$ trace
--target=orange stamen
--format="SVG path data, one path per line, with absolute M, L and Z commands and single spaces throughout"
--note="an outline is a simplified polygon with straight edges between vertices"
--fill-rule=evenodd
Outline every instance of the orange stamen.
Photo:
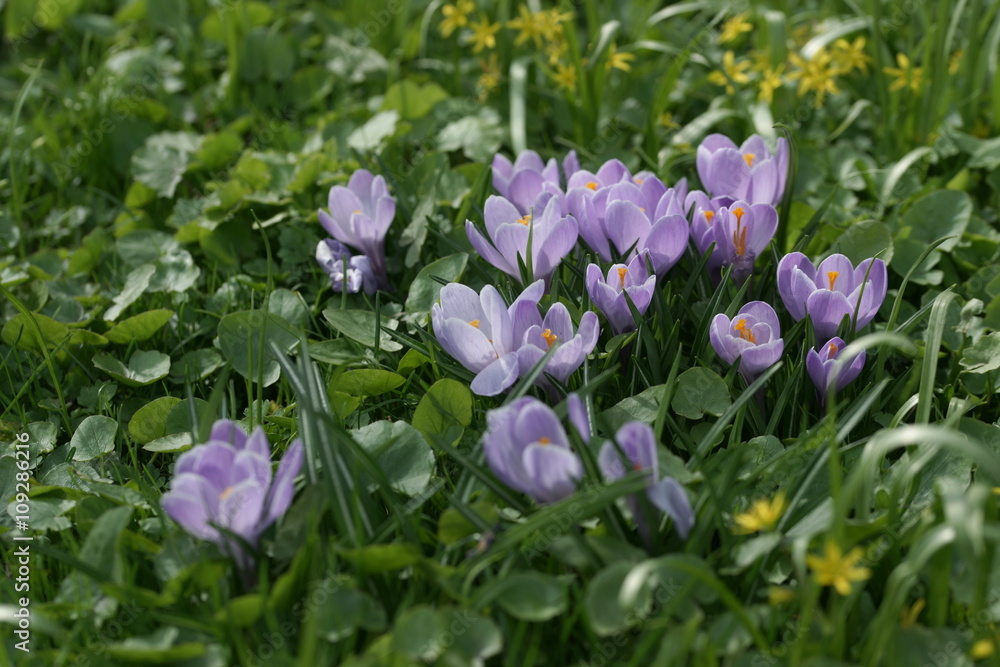
M 743 154 L 743 158 L 746 163 L 748 167 L 751 167 L 755 157 L 755 154 L 751 153 Z
M 479 319 L 475 319 L 471 321 L 470 320 L 469 324 L 474 327 L 478 329 L 480 325 L 480 321 Z
M 621 288 L 624 288 L 624 282 L 627 271 L 627 267 L 621 267 L 617 269 L 617 272 L 620 280 L 620 284 Z
M 742 207 L 737 207 L 731 211 L 736 216 L 737 222 L 736 228 L 733 235 L 733 241 L 737 255 L 741 257 L 745 254 L 746 248 L 746 240 L 747 228 L 742 226 L 741 222 L 745 212 Z
M 516 220 L 516 222 L 526 226 L 530 223 L 532 219 L 532 215 L 530 213 Z
M 836 353 L 838 352 L 838 348 L 833 342 L 829 343 L 829 358 L 833 358 Z
M 551 329 L 545 329 L 541 335 L 545 340 L 549 348 L 555 343 L 558 337 L 556 335 L 552 334 Z
M 598 183 L 594 181 L 589 181 L 591 182 L 586 183 L 586 187 L 592 190 L 596 190 L 598 187 Z
M 224 490 L 223 490 L 219 497 L 220 500 L 226 500 L 232 493 L 234 489 L 233 486 L 229 486 Z
M 643 183 L 643 179 L 635 178 L 634 181 L 636 184 L 640 185 Z
M 539 438 L 538 443 L 542 445 L 547 445 L 551 443 L 551 442 L 550 438 L 546 437 L 542 436 L 544 437 Z
M 835 282 L 839 276 L 839 272 L 835 271 L 831 271 L 827 273 L 829 284 L 829 288 L 831 291 L 834 290 Z
M 356 214 L 361 213 L 361 210 L 357 209 L 356 209 L 352 212 Z
M 714 211 L 708 211 L 704 211 L 704 215 L 707 221 L 710 222 L 712 221 L 715 215 Z
M 734 328 L 740 335 L 743 340 L 756 344 L 755 337 L 751 330 L 747 328 L 746 319 L 740 319 L 734 326 Z

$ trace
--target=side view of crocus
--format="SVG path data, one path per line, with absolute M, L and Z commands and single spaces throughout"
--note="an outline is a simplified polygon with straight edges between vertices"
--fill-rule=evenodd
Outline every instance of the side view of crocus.
M 640 315 L 644 314 L 650 305 L 655 288 L 656 276 L 648 274 L 645 255 L 637 255 L 627 264 L 616 264 L 611 267 L 605 277 L 597 264 L 591 264 L 587 269 L 585 281 L 588 294 L 595 305 L 607 318 L 614 333 L 618 334 L 634 330 L 636 325 L 626 298 L 630 299 Z
M 639 254 L 649 254 L 656 275 L 663 275 L 680 259 L 687 246 L 690 231 L 688 223 L 679 204 L 672 208 L 665 206 L 662 217 L 652 218 L 648 209 L 626 199 L 618 199 L 608 204 L 605 216 L 605 223 L 609 238 L 619 253 L 630 259 Z M 663 197 L 671 202 L 676 201 L 676 195 L 669 190 Z
M 885 263 L 880 259 L 865 259 L 855 268 L 846 256 L 839 254 L 831 255 L 814 268 L 812 262 L 800 252 L 793 252 L 783 258 L 776 269 L 779 293 L 788 311 L 797 322 L 808 314 L 811 318 L 817 341 L 828 340 L 835 336 L 843 318 L 858 316 L 853 328 L 856 332 L 873 320 L 884 300 L 887 292 L 887 273 Z
M 511 386 L 519 376 L 518 348 L 527 330 L 542 323 L 537 306 L 544 293 L 544 283 L 540 279 L 525 289 L 509 308 L 493 285 L 486 285 L 479 294 L 461 283 L 451 283 L 441 288 L 439 302 L 432 305 L 431 315 L 434 333 L 442 347 L 465 367 L 477 374 L 470 387 L 474 393 L 487 396 L 497 395 Z
M 720 198 L 709 198 L 703 191 L 695 190 L 689 193 L 685 202 L 685 207 L 691 210 L 691 216 L 690 235 L 700 253 L 704 254 L 714 241 L 713 222 L 719 211 L 726 203 Z
M 558 165 L 553 158 L 544 164 L 538 153 L 532 150 L 525 150 L 520 153 L 512 164 L 504 155 L 497 153 L 492 160 L 492 181 L 494 189 L 504 198 L 511 202 L 518 210 L 521 215 L 529 214 L 539 195 L 545 192 L 560 192 Z
M 489 240 L 474 225 L 471 220 L 466 220 L 466 231 L 470 242 L 478 253 L 492 265 L 520 281 L 521 277 L 518 258 L 527 266 L 531 267 L 533 279 L 543 279 L 547 282 L 557 266 L 576 244 L 578 233 L 577 222 L 573 217 L 564 213 L 563 204 L 560 198 L 553 196 L 548 199 L 543 211 L 533 211 L 522 215 L 512 203 L 502 197 L 492 196 L 486 200 L 484 215 Z M 532 243 L 529 253 L 529 235 Z
M 380 289 L 388 289 L 390 285 L 388 280 L 384 244 L 384 239 L 395 215 L 395 201 L 391 196 L 384 178 L 380 175 L 376 176 L 363 168 L 353 173 L 346 187 L 338 185 L 331 188 L 328 199 L 329 213 L 323 210 L 318 211 L 320 223 L 333 238 L 358 250 L 368 258 Z
M 294 491 L 293 483 L 303 461 L 302 442 L 297 439 L 289 446 L 282 459 L 276 474 L 272 476 L 270 457 L 271 448 L 263 429 L 258 426 L 249 436 L 230 420 L 219 420 L 213 425 L 208 442 L 194 447 L 181 455 L 177 461 L 170 489 L 161 499 L 161 505 L 170 517 L 193 536 L 216 543 L 245 569 L 252 565 L 252 559 L 238 542 L 220 529 L 228 531 L 253 546 L 257 545 L 260 535 L 286 511 L 292 502 Z
M 615 441 L 621 449 L 621 454 L 612 441 L 606 441 L 599 452 L 598 463 L 604 477 L 610 481 L 620 479 L 633 470 L 648 475 L 647 497 L 653 505 L 672 518 L 679 535 L 686 539 L 694 523 L 695 517 L 689 500 L 683 488 L 675 479 L 668 477 L 659 478 L 655 435 L 652 428 L 643 422 L 633 421 L 622 426 L 615 435 Z M 626 500 L 644 539 L 648 542 L 650 537 L 649 526 L 644 518 L 638 498 L 631 496 Z
M 566 382 L 570 375 L 582 365 L 584 360 L 595 348 L 599 334 L 598 318 L 594 311 L 583 312 L 578 330 L 574 330 L 573 322 L 567 309 L 562 303 L 555 303 L 549 308 L 542 323 L 531 326 L 524 332 L 523 341 L 518 351 L 519 368 L 522 375 L 528 373 L 542 358 L 551 347 L 557 347 L 543 369 L 543 374 L 538 377 L 535 383 L 546 387 L 550 385 L 544 374 L 550 375 L 560 382 Z
M 807 352 L 805 364 L 808 372 L 816 388 L 821 405 L 825 405 L 829 389 L 834 381 L 832 373 L 836 362 L 846 344 L 841 338 L 834 337 L 821 346 L 819 350 L 811 349 Z M 863 351 L 851 360 L 850 364 L 841 368 L 836 380 L 834 391 L 839 392 L 851 382 L 856 379 L 863 369 L 867 354 Z
M 711 222 L 711 239 L 716 245 L 706 266 L 713 274 L 723 267 L 731 265 L 733 267 L 731 276 L 738 284 L 743 282 L 752 274 L 755 260 L 773 239 L 778 223 L 777 213 L 773 206 L 766 204 L 749 204 L 744 201 L 736 201 L 728 207 L 720 208 Z
M 772 155 L 761 136 L 754 134 L 739 146 L 723 134 L 711 134 L 705 138 L 697 149 L 696 166 L 703 187 L 714 196 L 746 201 L 752 204 L 767 204 L 775 206 L 780 202 L 784 192 L 788 168 L 788 144 L 784 138 L 778 138 L 776 151 Z
M 316 253 L 316 260 L 328 275 L 332 288 L 336 292 L 356 293 L 364 289 L 367 294 L 374 294 L 377 290 L 378 284 L 367 256 L 361 255 L 353 256 L 345 245 L 333 239 L 323 239 L 318 243 Z
M 539 503 L 551 503 L 564 499 L 573 493 L 583 475 L 583 467 L 579 458 L 571 449 L 566 433 L 554 411 L 538 399 L 531 397 L 523 397 L 506 406 L 487 412 L 487 429 L 482 438 L 487 463 L 500 480 L 515 490 L 525 493 Z
M 715 316 L 710 325 L 709 331 L 711 343 L 717 354 L 730 365 L 740 360 L 739 372 L 750 383 L 781 358 L 784 346 L 780 331 L 780 325 L 774 309 L 767 303 L 760 301 L 754 301 L 746 304 L 732 320 L 722 313 Z

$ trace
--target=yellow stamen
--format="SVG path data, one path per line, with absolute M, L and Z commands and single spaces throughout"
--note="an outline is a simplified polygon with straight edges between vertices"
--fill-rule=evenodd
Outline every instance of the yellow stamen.
M 831 271 L 827 273 L 829 284 L 829 288 L 831 291 L 834 290 L 835 282 L 839 276 L 839 272 L 835 271 Z
M 642 207 L 640 207 L 639 210 L 643 212 L 646 212 L 646 209 Z
M 734 209 L 733 208 L 732 213 L 736 216 L 738 225 L 741 224 L 742 217 L 746 213 L 742 207 L 738 207 Z
M 833 343 L 829 343 L 829 357 L 832 358 L 836 355 L 838 351 L 838 347 Z
M 755 337 L 751 330 L 747 328 L 747 324 L 745 319 L 740 319 L 734 326 L 734 328 L 740 335 L 742 339 L 752 343 L 752 344 L 756 344 Z
M 526 226 L 530 223 L 532 219 L 532 215 L 529 213 L 515 221 Z
M 704 211 L 704 215 L 707 221 L 710 222 L 712 221 L 715 215 L 714 211 L 708 211 Z
M 357 209 L 353 210 L 353 213 L 358 214 L 356 213 L 361 213 L 361 211 L 360 209 Z
M 755 159 L 755 154 L 751 153 L 743 154 L 743 158 L 746 163 L 748 167 L 751 167 L 754 159 Z
M 586 183 L 586 187 L 592 190 L 596 190 L 598 187 L 598 183 L 593 181 L 589 181 L 591 182 Z
M 634 181 L 636 184 L 640 185 L 643 183 L 643 179 L 635 178 Z
M 219 500 L 226 500 L 232 493 L 235 487 L 228 486 L 219 496 Z
M 618 275 L 620 280 L 620 284 L 621 288 L 624 288 L 624 282 L 627 271 L 627 267 L 622 267 L 617 269 Z
M 474 327 L 478 329 L 480 325 L 480 321 L 479 319 L 475 319 L 471 321 L 470 320 L 469 324 Z
M 551 329 L 545 329 L 541 335 L 545 340 L 549 348 L 555 343 L 558 337 L 556 335 L 552 334 Z
M 542 436 L 544 437 L 539 438 L 538 443 L 542 445 L 547 445 L 551 442 L 550 438 L 546 437 Z

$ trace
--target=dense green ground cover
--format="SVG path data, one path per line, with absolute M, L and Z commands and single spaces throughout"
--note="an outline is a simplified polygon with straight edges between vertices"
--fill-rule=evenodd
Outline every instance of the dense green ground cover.
M 1000 419 L 995 395 L 1000 377 L 1000 4 L 992 0 L 734 3 L 458 2 L 249 2 L 241 0 L 8 0 L 2 3 L 0 205 L 0 533 L 8 582 L 2 587 L 3 665 L 491 664 L 966 665 L 999 661 Z M 599 342 L 580 370 L 547 391 L 534 386 L 540 368 L 497 397 L 474 396 L 471 374 L 441 348 L 429 321 L 442 284 L 494 285 L 510 303 L 522 287 L 473 251 L 464 221 L 482 227 L 493 156 L 531 149 L 560 161 L 572 149 L 591 172 L 610 159 L 698 188 L 695 149 L 714 132 L 791 142 L 791 167 L 776 234 L 746 284 L 712 280 L 694 246 L 663 276 L 637 331 L 614 336 L 602 318 Z M 306 454 L 290 509 L 263 533 L 250 569 L 181 529 L 160 507 L 180 453 L 203 441 L 222 416 L 265 431 L 276 462 L 299 437 Z M 822 410 L 804 362 L 815 336 L 781 305 L 775 267 L 793 249 L 817 260 L 839 251 L 855 262 L 877 256 L 888 264 L 888 296 L 871 324 L 844 337 L 868 354 L 863 372 Z M 566 427 L 585 474 L 575 495 L 540 505 L 499 481 L 483 458 L 486 413 L 522 396 L 536 396 L 566 417 L 565 390 L 582 396 L 597 433 L 589 443 Z M 361 167 L 385 177 L 397 206 L 385 244 L 391 291 L 336 292 L 315 259 L 328 192 Z M 638 473 L 607 485 L 596 462 L 602 443 L 632 419 L 653 426 L 661 472 L 680 482 L 696 516 L 689 536 L 644 504 L 650 534 L 642 536 L 625 500 L 646 484 Z M 785 353 L 752 387 L 712 349 L 708 324 L 754 299 L 772 304 L 781 320 Z M 592 306 L 583 283 L 594 254 L 581 244 L 556 269 L 541 308 L 562 302 L 576 323 Z

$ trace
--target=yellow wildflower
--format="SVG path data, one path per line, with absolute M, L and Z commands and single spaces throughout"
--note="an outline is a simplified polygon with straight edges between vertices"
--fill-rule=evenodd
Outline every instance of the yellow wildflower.
M 748 511 L 734 516 L 735 527 L 733 531 L 739 534 L 746 534 L 772 530 L 775 526 L 786 508 L 786 501 L 784 493 L 780 491 L 771 499 L 759 499 L 754 501 Z
M 613 68 L 623 71 L 631 71 L 631 67 L 630 62 L 634 60 L 636 56 L 631 53 L 621 53 L 617 52 L 615 44 L 612 43 L 609 49 L 608 58 L 606 64 L 606 68 L 609 72 Z
M 542 43 L 541 39 L 549 30 L 549 19 L 544 12 L 534 13 L 530 12 L 526 5 L 519 6 L 519 17 L 508 22 L 506 27 L 520 31 L 515 40 L 515 45 L 520 45 L 530 40 L 535 42 L 536 47 L 540 48 Z
M 444 18 L 439 26 L 442 36 L 446 38 L 450 36 L 456 29 L 464 27 L 468 24 L 468 15 L 474 10 L 475 6 L 473 0 L 456 0 L 455 4 L 447 4 L 442 7 L 442 11 Z
M 659 124 L 664 127 L 668 129 L 677 129 L 681 127 L 673 118 L 672 113 L 668 112 L 662 112 L 659 117 Z
M 753 26 L 747 20 L 749 13 L 743 13 L 725 21 L 722 27 L 719 39 L 719 43 L 724 44 L 735 40 L 743 33 L 749 32 L 753 30 Z
M 900 626 L 903 628 L 908 628 L 914 626 L 920 614 L 927 604 L 924 598 L 921 598 L 916 601 L 911 606 L 904 608 L 901 612 Z
M 498 23 L 490 23 L 489 19 L 485 16 L 477 23 L 473 23 L 469 26 L 472 32 L 468 42 L 474 45 L 473 53 L 478 53 L 484 49 L 492 49 L 496 47 L 496 33 L 503 27 Z
M 477 82 L 478 98 L 482 104 L 490 95 L 496 91 L 499 85 L 501 74 L 498 62 L 497 56 L 494 52 L 490 57 L 488 61 L 481 61 L 480 65 L 482 72 Z
M 832 50 L 832 60 L 839 74 L 847 74 L 857 69 L 867 74 L 868 70 L 868 63 L 872 60 L 865 52 L 866 38 L 862 36 L 856 38 L 853 43 L 844 38 L 840 38 L 833 43 Z
M 797 94 L 802 97 L 812 91 L 815 96 L 815 105 L 818 107 L 822 106 L 824 94 L 835 94 L 839 92 L 834 79 L 837 73 L 837 69 L 833 66 L 831 55 L 824 50 L 819 50 L 811 59 L 807 61 L 797 53 L 790 54 L 789 58 L 793 66 L 797 68 L 786 75 L 789 80 L 798 80 Z
M 896 57 L 898 68 L 888 67 L 884 67 L 883 72 L 895 78 L 889 87 L 890 92 L 909 87 L 913 92 L 919 91 L 922 83 L 922 68 L 913 66 L 908 57 L 902 53 L 898 53 Z
M 982 639 L 975 642 L 970 649 L 970 657 L 974 660 L 986 660 L 994 655 L 996 646 L 993 639 Z
M 575 91 L 576 87 L 577 77 L 576 69 L 563 63 L 556 64 L 556 72 L 554 79 L 559 86 L 569 91 Z
M 951 56 L 949 60 L 948 72 L 953 75 L 958 73 L 962 57 L 964 52 L 963 49 L 957 49 Z
M 540 12 L 538 21 L 542 31 L 542 36 L 545 40 L 550 41 L 562 37 L 563 33 L 563 28 L 562 23 L 571 19 L 574 15 L 569 12 L 560 12 L 558 8 L 554 8 L 546 11 Z
M 556 38 L 547 42 L 544 48 L 544 52 L 548 57 L 548 62 L 549 66 L 555 66 L 568 51 L 568 43 L 561 32 Z
M 750 58 L 752 62 L 751 71 L 758 72 L 763 72 L 770 69 L 770 55 L 767 50 L 752 51 Z
M 840 594 L 846 596 L 851 592 L 851 583 L 865 580 L 871 577 L 871 570 L 857 565 L 863 557 L 864 552 L 862 548 L 856 547 L 845 555 L 837 543 L 828 539 L 825 545 L 825 552 L 823 556 L 815 555 L 807 555 L 807 564 L 812 571 L 814 581 L 823 586 L 833 586 Z
M 723 59 L 722 70 L 717 70 L 713 72 L 708 76 L 708 80 L 716 85 L 725 86 L 727 95 L 733 95 L 735 91 L 732 83 L 745 83 L 749 82 L 749 77 L 745 72 L 750 66 L 750 61 L 735 62 L 735 55 L 733 51 L 727 51 L 724 55 Z
M 771 104 L 773 101 L 773 95 L 774 91 L 782 86 L 783 81 L 782 76 L 784 69 L 784 65 L 781 65 L 776 68 L 767 70 L 764 72 L 759 85 L 759 100 Z
M 768 599 L 769 605 L 774 607 L 781 606 L 790 602 L 795 598 L 795 591 L 789 587 L 779 586 L 771 586 L 768 590 Z

